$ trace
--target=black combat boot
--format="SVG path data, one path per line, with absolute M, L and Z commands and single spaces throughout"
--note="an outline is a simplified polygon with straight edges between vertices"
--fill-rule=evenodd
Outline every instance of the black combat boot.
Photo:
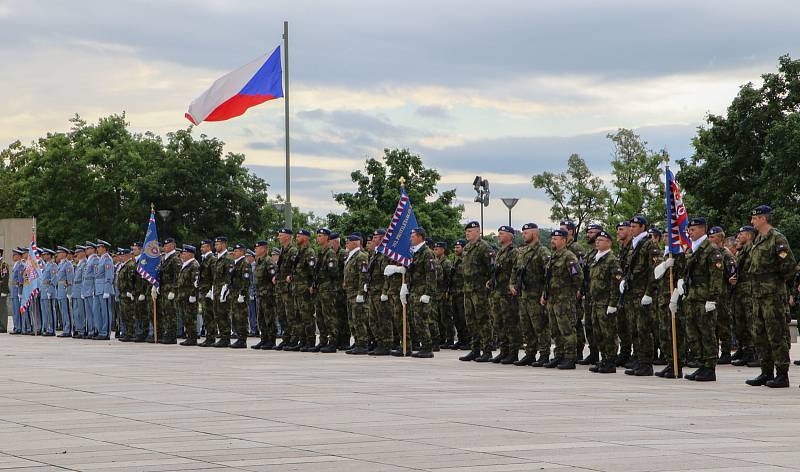
M 548 364 L 550 360 L 549 357 L 549 352 L 548 354 L 540 353 L 538 359 L 530 364 L 533 367 L 543 367 L 547 364 Z
M 765 385 L 771 388 L 789 388 L 788 367 L 786 367 L 777 370 L 775 378 L 766 382 Z
M 736 352 L 731 356 L 732 361 L 740 360 L 745 354 L 743 349 L 741 348 L 737 348 Z
M 576 362 L 577 364 L 582 365 L 590 365 L 597 364 L 599 360 L 599 355 L 596 349 L 590 347 L 590 354 L 582 360 Z
M 364 347 L 356 346 L 356 347 L 348 352 L 349 354 L 354 355 L 367 355 L 369 351 L 366 347 Z
M 192 338 L 188 338 L 179 344 L 182 346 L 197 346 L 197 342 L 196 339 Z
M 273 350 L 275 349 L 275 345 L 274 341 L 264 341 L 264 343 L 261 347 L 260 349 L 263 350 Z
M 639 363 L 639 365 L 634 371 L 633 376 L 653 376 L 653 368 L 652 364 L 646 363 Z
M 535 360 L 535 354 L 527 353 L 522 358 L 518 360 L 513 363 L 515 366 L 528 366 L 532 364 Z
M 390 350 L 383 346 L 380 345 L 376 347 L 374 351 L 372 351 L 371 355 L 376 356 L 387 356 L 390 354 Z
M 226 348 L 230 347 L 230 340 L 225 338 L 220 338 L 213 346 L 213 347 L 218 348 Z
M 207 336 L 203 342 L 198 345 L 201 347 L 210 347 L 214 346 L 216 339 L 212 336 Z
M 492 361 L 492 351 L 488 350 L 484 350 L 482 355 L 479 356 L 474 359 L 475 362 L 484 363 Z
M 435 356 L 430 348 L 423 348 L 418 351 L 412 354 L 411 357 L 418 358 L 432 358 Z
M 695 376 L 694 380 L 698 382 L 703 382 L 716 381 L 715 369 L 713 368 L 705 367 L 700 369 L 700 371 Z
M 556 367 L 560 370 L 573 370 L 576 368 L 576 364 L 574 359 L 563 359 Z
M 732 360 L 731 364 L 735 366 L 746 366 L 748 362 L 751 362 L 754 358 L 751 352 L 744 352 L 740 348 L 737 353 L 732 356 Z M 741 354 L 737 359 L 736 354 Z
M 230 345 L 230 348 L 238 349 L 242 349 L 247 347 L 247 345 L 246 338 L 242 337 L 239 337 L 234 343 Z
M 463 356 L 459 357 L 460 362 L 461 361 L 473 361 L 479 357 L 480 357 L 480 351 L 478 350 L 471 350 L 469 353 Z
M 550 361 L 545 364 L 544 365 L 545 368 L 555 368 L 561 363 L 563 359 L 558 357 L 553 357 Z
M 401 347 L 391 351 L 391 356 L 397 357 L 410 357 L 412 354 L 410 347 L 407 347 L 407 352 L 406 350 L 405 356 L 402 350 L 402 347 Z
M 637 358 L 629 361 L 626 365 L 626 370 L 623 372 L 627 375 L 635 375 L 636 370 L 640 367 L 640 363 Z
M 502 350 L 499 353 L 490 360 L 492 363 L 499 364 L 508 354 L 509 353 Z
M 602 363 L 598 366 L 597 373 L 605 374 L 612 373 L 616 373 L 616 366 L 614 361 L 610 360 L 603 363 Z
M 505 365 L 509 365 L 514 364 L 519 360 L 518 351 L 517 349 L 514 349 L 505 357 L 500 361 L 500 364 Z
M 335 353 L 337 352 L 337 348 L 334 344 L 330 344 L 326 346 L 321 348 L 320 349 L 320 353 Z
M 265 343 L 264 339 L 263 341 L 262 339 L 261 341 L 254 345 L 250 346 L 250 348 L 256 350 L 260 350 L 261 348 Z
M 723 352 L 721 356 L 719 358 L 717 362 L 718 365 L 730 365 L 732 362 L 732 358 L 730 352 Z
M 768 381 L 774 380 L 774 376 L 771 368 L 769 369 L 762 368 L 761 374 L 755 378 L 746 380 L 745 384 L 752 386 L 765 386 Z
M 687 380 L 689 380 L 694 381 L 699 374 L 700 374 L 703 369 L 704 368 L 700 367 L 692 373 L 688 374 L 687 374 L 683 377 Z

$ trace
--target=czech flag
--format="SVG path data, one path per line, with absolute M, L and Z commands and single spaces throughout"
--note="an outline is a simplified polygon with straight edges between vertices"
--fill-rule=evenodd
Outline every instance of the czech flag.
M 283 97 L 280 45 L 270 54 L 264 55 L 244 66 L 216 80 L 212 86 L 191 103 L 185 117 L 196 126 L 204 121 L 224 121 L 242 115 L 249 108 L 267 101 Z

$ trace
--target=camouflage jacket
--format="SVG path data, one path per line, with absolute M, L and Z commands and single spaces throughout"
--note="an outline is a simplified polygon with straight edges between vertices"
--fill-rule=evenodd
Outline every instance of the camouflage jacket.
M 214 288 L 214 294 L 215 298 L 219 299 L 221 295 L 221 289 L 223 285 L 229 285 L 231 281 L 230 278 L 233 265 L 233 259 L 230 252 L 226 251 L 223 255 L 217 255 L 216 259 L 214 262 L 214 280 L 213 284 Z M 230 295 L 225 299 L 230 301 Z M 227 289 L 230 290 L 230 285 Z
M 498 250 L 496 258 L 493 277 L 494 287 L 494 294 L 505 296 L 511 296 L 510 290 L 512 283 L 512 275 L 517 258 L 517 250 L 512 243 Z
M 547 282 L 547 299 L 552 301 L 561 302 L 574 302 L 583 280 L 583 274 L 578 261 L 577 256 L 566 248 L 563 248 L 554 252 L 550 257 L 546 266 Z
M 210 251 L 207 255 L 201 256 L 200 267 L 199 273 L 200 273 L 198 285 L 201 296 L 205 296 L 212 288 L 214 284 L 214 271 L 216 263 L 216 256 Z
M 696 250 L 689 253 L 684 276 L 684 300 L 700 302 L 706 301 L 718 302 L 723 294 L 723 275 L 724 269 L 722 252 L 706 238 Z
M 468 242 L 463 252 L 463 262 L 464 292 L 482 291 L 485 290 L 485 283 L 491 279 L 495 256 L 495 250 L 485 241 L 481 239 L 474 242 Z
M 317 259 L 316 288 L 321 291 L 326 292 L 336 291 L 341 285 L 341 270 L 339 257 L 331 247 L 321 248 Z
M 784 235 L 772 227 L 767 234 L 757 236 L 750 251 L 750 265 L 747 273 L 751 283 L 752 296 L 756 298 L 765 298 L 775 296 L 781 296 L 785 298 L 788 296 L 786 284 L 796 273 L 796 261 L 788 242 Z
M 445 299 L 447 296 L 452 286 L 452 263 L 444 254 L 440 257 L 436 257 L 436 261 L 440 268 L 441 276 L 438 281 L 437 294 L 439 299 Z
M 348 297 L 354 297 L 360 294 L 365 294 L 362 287 L 366 284 L 369 267 L 368 253 L 364 250 L 360 249 L 345 263 L 344 272 L 343 286 Z
M 372 251 L 371 250 L 369 257 L 369 267 L 367 281 L 370 295 L 379 295 L 382 293 L 384 284 L 384 272 L 385 268 L 389 263 L 389 259 L 382 254 Z
M 275 264 L 269 256 L 265 256 L 256 260 L 256 267 L 254 275 L 254 281 L 256 289 L 256 295 L 261 298 L 267 300 L 271 299 L 274 295 L 275 291 L 275 286 L 272 281 L 277 274 L 277 264 Z
M 178 277 L 182 264 L 178 255 L 177 250 L 168 257 L 165 257 L 161 262 L 159 276 L 160 292 L 166 294 L 170 292 L 177 293 Z
M 317 263 L 316 252 L 308 246 L 302 248 L 298 248 L 297 252 L 292 260 L 292 271 L 290 275 L 292 276 L 292 286 L 303 289 L 307 289 L 312 286 Z
M 5 294 L 9 294 L 9 281 L 11 272 L 8 265 L 4 260 L 0 259 L 0 293 Z M 17 329 L 17 326 L 13 327 Z
M 550 256 L 550 250 L 541 244 L 537 243 L 534 245 L 528 245 L 518 248 L 517 253 L 517 258 L 511 278 L 511 286 L 520 292 L 521 297 L 526 298 L 531 297 L 538 301 L 544 291 L 545 281 L 545 268 Z
M 629 262 L 625 270 L 626 282 L 625 292 L 640 295 L 647 295 L 655 297 L 657 290 L 657 282 L 654 276 L 654 267 L 660 263 L 662 251 L 654 241 L 646 235 L 637 245 L 636 247 L 631 249 Z
M 298 249 L 295 245 L 291 244 L 283 248 L 282 246 L 277 264 L 278 268 L 278 273 L 276 279 L 276 293 L 288 293 L 291 287 L 286 278 L 292 274 L 293 268 L 293 262 L 296 257 Z
M 177 289 L 177 298 L 180 302 L 189 303 L 189 297 L 195 297 L 195 301 L 199 298 L 198 293 L 200 269 L 200 265 L 196 259 L 192 259 L 187 263 L 182 264 L 178 278 Z
M 666 307 L 670 303 L 671 295 L 670 286 L 674 290 L 677 284 L 677 280 L 684 276 L 686 261 L 686 255 L 682 253 L 673 254 L 674 264 L 672 268 L 672 281 L 670 281 L 670 269 L 668 269 L 662 277 L 658 281 L 659 286 L 657 302 L 659 306 Z
M 734 289 L 734 292 L 737 297 L 748 298 L 752 296 L 752 289 L 751 276 L 749 273 L 751 262 L 750 257 L 750 253 L 752 249 L 752 244 L 748 244 L 737 251 L 736 257 L 737 267 L 737 283 Z
M 229 273 L 230 283 L 229 288 L 230 294 L 227 299 L 232 302 L 237 302 L 238 296 L 243 296 L 245 300 L 249 300 L 249 294 L 251 282 L 250 274 L 251 272 L 251 267 L 244 256 L 236 261 L 233 261 L 229 269 Z
M 408 269 L 407 281 L 409 291 L 416 296 L 427 295 L 431 296 L 435 295 L 437 287 L 437 273 L 439 266 L 434 253 L 427 245 L 423 245 L 417 251 L 413 253 L 412 261 Z
M 451 264 L 450 275 L 450 294 L 463 294 L 464 288 L 463 258 L 463 256 L 455 255 Z
M 598 259 L 595 258 L 596 251 L 593 251 L 592 257 L 587 260 L 589 269 L 589 274 L 588 295 L 595 305 L 616 307 L 619 297 L 619 284 L 623 278 L 623 274 L 616 256 L 610 251 Z

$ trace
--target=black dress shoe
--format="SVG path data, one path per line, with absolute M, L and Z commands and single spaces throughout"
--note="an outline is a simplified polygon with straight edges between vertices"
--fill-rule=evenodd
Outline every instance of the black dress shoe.
M 531 354 L 527 353 L 522 358 L 512 363 L 516 366 L 528 366 L 532 364 L 535 360 L 535 354 Z
M 182 346 L 197 346 L 197 340 L 193 338 L 188 338 L 179 344 Z
M 549 360 L 549 355 L 540 355 L 538 359 L 530 364 L 533 367 L 543 367 L 547 364 L 549 363 L 550 359 Z
M 250 348 L 256 350 L 260 350 L 263 345 L 264 345 L 265 341 L 263 340 L 262 340 L 257 343 L 257 344 L 250 346 Z
M 572 370 L 576 369 L 576 365 L 575 360 L 571 359 L 563 359 L 556 367 L 560 370 Z
M 732 362 L 732 358 L 730 354 L 731 353 L 723 353 L 719 358 L 717 362 L 718 365 L 730 365 Z
M 492 360 L 492 352 L 487 350 L 482 353 L 483 354 L 475 358 L 474 361 L 480 363 L 484 363 L 491 362 Z
M 562 361 L 562 359 L 558 357 L 553 357 L 550 361 L 546 363 L 543 367 L 548 368 L 556 368 Z
M 716 381 L 715 370 L 711 368 L 702 368 L 695 376 L 694 380 L 698 382 Z
M 270 341 L 271 342 L 266 342 L 259 348 L 262 350 L 274 350 L 275 348 L 275 343 Z
M 687 374 L 683 377 L 687 380 L 695 381 L 693 380 L 695 380 L 697 376 L 703 369 L 702 367 L 696 370 L 693 373 Z
M 220 338 L 213 346 L 213 347 L 218 348 L 226 348 L 230 347 L 230 339 Z
M 377 347 L 372 353 L 371 355 L 378 356 L 386 356 L 390 354 L 390 352 L 387 348 L 383 347 Z
M 423 349 L 419 351 L 414 353 L 413 353 L 411 357 L 420 358 L 433 358 L 434 356 L 433 352 L 429 349 Z
M 332 345 L 328 345 L 320 349 L 320 353 L 335 353 L 338 351 L 337 350 L 336 346 Z
M 774 379 L 774 375 L 771 372 L 769 373 L 762 372 L 760 375 L 755 378 L 751 379 L 745 381 L 746 384 L 752 386 L 765 386 L 768 381 L 772 381 Z
M 230 348 L 239 349 L 247 348 L 247 343 L 245 338 L 239 338 L 234 343 L 230 345 Z
M 479 357 L 480 355 L 480 351 L 476 350 L 472 350 L 467 354 L 458 358 L 461 361 L 473 361 Z

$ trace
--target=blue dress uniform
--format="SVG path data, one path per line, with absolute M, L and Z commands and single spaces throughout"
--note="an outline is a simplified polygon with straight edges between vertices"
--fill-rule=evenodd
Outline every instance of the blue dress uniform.
M 13 332 L 17 334 L 21 334 L 24 332 L 23 327 L 22 317 L 20 313 L 21 303 L 21 294 L 24 281 L 24 262 L 21 260 L 16 260 L 11 271 L 11 284 L 10 291 L 12 310 Z M 14 248 L 13 253 L 18 256 L 22 256 L 22 251 Z
M 84 268 L 82 294 L 84 301 L 85 317 L 86 329 L 85 336 L 91 337 L 97 334 L 97 328 L 95 325 L 95 279 L 97 275 L 97 267 L 99 263 L 99 257 L 95 254 L 91 254 L 87 259 Z M 87 242 L 87 248 L 97 249 L 95 243 Z
M 76 337 L 82 337 L 85 333 L 85 311 L 83 295 L 83 283 L 84 271 L 86 263 L 86 259 L 79 259 L 77 265 L 74 269 L 73 274 L 73 281 L 71 287 L 71 299 L 73 323 L 73 328 Z M 84 253 L 85 248 L 82 246 L 76 246 L 75 250 L 75 254 Z
M 71 291 L 74 275 L 73 276 L 74 269 L 72 263 L 65 258 L 58 264 L 57 276 L 54 283 L 56 290 L 56 300 L 60 310 L 63 330 L 61 337 L 70 337 L 72 332 L 73 326 L 71 319 L 69 305 L 69 299 L 72 296 Z M 59 246 L 56 252 L 65 254 L 69 251 L 65 247 Z
M 53 308 L 53 301 L 55 298 L 55 292 L 54 279 L 57 277 L 58 267 L 51 259 L 45 265 L 41 281 L 42 286 L 41 290 L 42 334 L 49 336 L 54 336 L 56 324 L 55 315 Z M 52 256 L 53 252 L 48 249 L 42 249 L 43 252 Z
M 94 280 L 95 286 L 95 327 L 98 332 L 97 337 L 102 339 L 109 338 L 109 328 L 111 321 L 111 304 L 113 300 L 113 285 L 115 273 L 115 269 L 112 257 L 107 252 L 99 258 L 96 268 L 96 276 Z M 104 246 L 107 250 L 111 245 L 107 242 L 102 240 L 98 240 L 98 246 Z

